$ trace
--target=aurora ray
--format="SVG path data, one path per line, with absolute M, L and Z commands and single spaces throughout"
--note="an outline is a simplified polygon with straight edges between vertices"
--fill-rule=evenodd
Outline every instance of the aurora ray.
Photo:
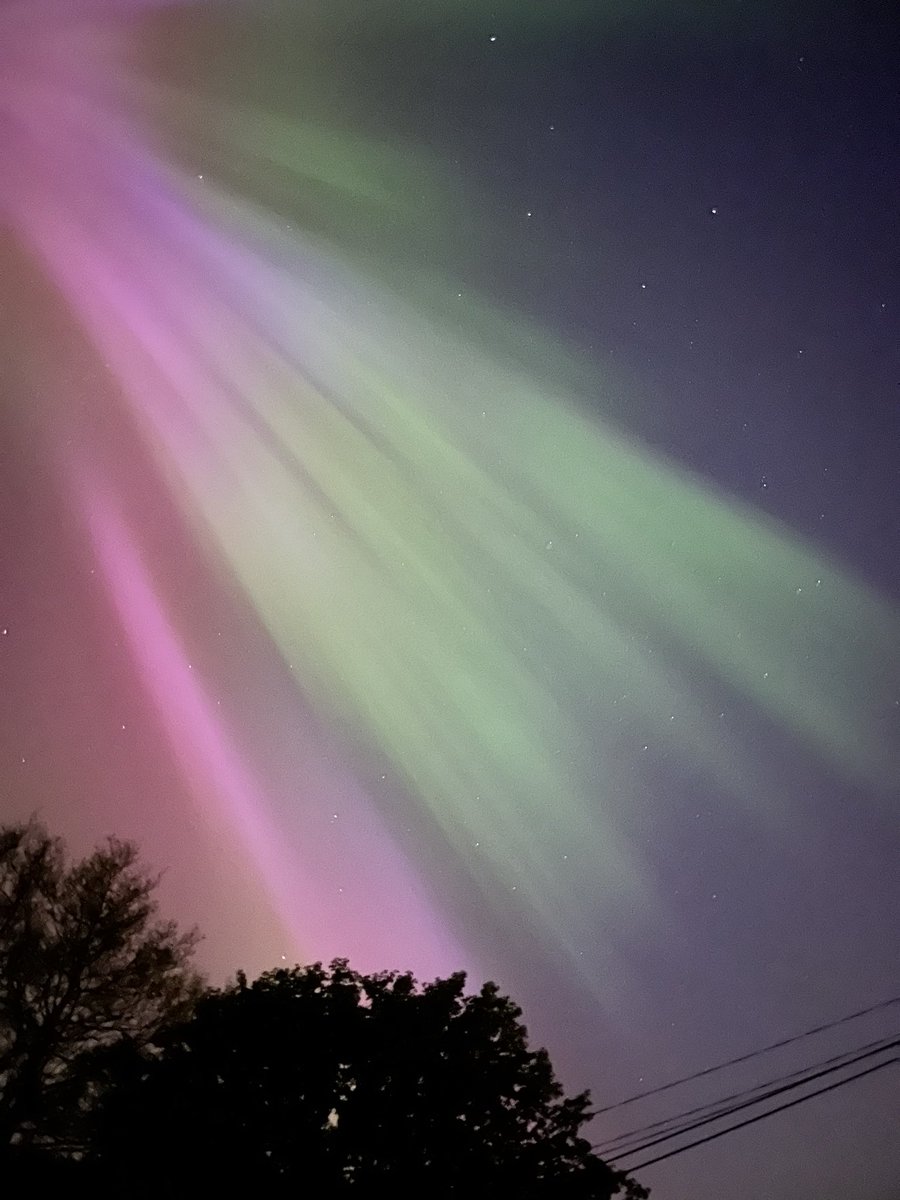
M 541 375 L 514 357 L 507 331 L 514 318 L 480 307 L 476 340 L 410 297 L 364 271 L 339 242 L 295 229 L 212 174 L 187 172 L 140 110 L 147 82 L 134 65 L 136 32 L 90 14 L 80 27 L 75 6 L 17 56 L 2 100 L 21 155 L 22 174 L 2 186 L 7 217 L 40 259 L 112 370 L 145 450 L 145 468 L 161 480 L 195 534 L 198 557 L 241 587 L 318 718 L 335 731 L 363 785 L 380 763 L 426 817 L 437 848 L 507 920 L 537 930 L 579 964 L 578 947 L 595 937 L 596 914 L 627 911 L 634 922 L 656 917 L 654 882 L 627 831 L 630 782 L 618 772 L 618 744 L 647 745 L 690 763 L 762 822 L 780 822 L 780 780 L 754 759 L 752 739 L 720 722 L 720 695 L 733 694 L 843 774 L 885 791 L 892 783 L 893 753 L 876 726 L 900 655 L 898 617 L 889 604 L 821 554 L 588 413 L 587 398 L 566 386 L 572 368 L 549 338 L 522 325 L 517 336 L 544 347 Z M 195 158 L 228 159 L 232 176 L 263 171 L 321 185 L 365 210 L 405 201 L 371 180 L 380 147 L 279 114 L 223 109 L 206 145 L 197 125 Z M 232 819 L 220 776 L 225 744 L 193 762 Z M 413 152 L 399 145 L 389 150 L 401 178 L 430 177 Z M 128 536 L 122 528 L 102 561 L 113 593 Z M 400 854 L 396 813 L 384 813 L 383 853 Z M 432 881 L 433 900 L 452 928 L 455 900 Z M 180 710 L 196 741 L 204 719 L 196 704 Z M 119 595 L 125 623 L 140 616 Z M 248 787 L 242 804 L 266 809 Z

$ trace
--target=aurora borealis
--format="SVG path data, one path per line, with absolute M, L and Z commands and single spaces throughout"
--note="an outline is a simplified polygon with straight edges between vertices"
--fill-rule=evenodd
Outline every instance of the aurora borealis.
M 165 875 L 163 898 L 207 934 L 203 961 L 213 975 L 346 954 L 360 970 L 409 966 L 423 977 L 464 967 L 512 990 L 566 1077 L 606 1101 L 890 994 L 897 970 L 883 956 L 900 902 L 886 870 L 897 844 L 900 584 L 878 538 L 846 535 L 838 517 L 807 527 L 802 465 L 779 507 L 765 494 L 798 463 L 864 461 L 855 491 L 828 480 L 832 501 L 866 530 L 896 525 L 895 482 L 878 432 L 894 396 L 861 391 L 850 344 L 831 400 L 821 401 L 851 271 L 826 245 L 806 263 L 810 289 L 828 280 L 833 308 L 801 310 L 792 357 L 823 364 L 805 381 L 749 387 L 746 361 L 713 346 L 718 309 L 773 375 L 780 352 L 776 296 L 797 265 L 772 250 L 791 230 L 777 218 L 777 177 L 754 227 L 734 178 L 696 198 L 697 221 L 737 226 L 733 242 L 696 249 L 697 337 L 710 347 L 696 367 L 674 350 L 694 228 L 634 259 L 625 216 L 678 229 L 677 189 L 646 195 L 607 146 L 592 172 L 577 132 L 605 120 L 584 62 L 629 72 L 658 25 L 680 54 L 808 57 L 785 34 L 722 14 L 622 14 L 561 3 L 557 20 L 526 20 L 514 5 L 393 4 L 360 18 L 360 6 L 38 2 L 2 8 L 4 463 L 4 795 L 12 816 L 39 810 L 77 845 L 111 832 L 135 838 Z M 567 324 L 562 299 L 588 280 L 544 215 L 566 196 L 555 225 L 597 246 L 605 304 Z M 528 79 L 558 99 L 543 127 L 575 146 L 566 176 L 549 152 L 516 158 L 512 125 L 530 146 Z M 897 276 L 868 282 L 873 355 L 888 345 Z M 747 426 L 765 429 L 752 493 L 728 475 Z M 796 1195 L 804 1166 L 783 1127 L 768 1134 L 785 1177 L 768 1195 Z M 701 1160 L 685 1156 L 646 1178 L 658 1196 L 684 1197 Z M 717 1196 L 749 1143 L 724 1140 L 702 1161 Z M 622 104 L 635 142 L 697 135 Z M 668 307 L 627 323 L 615 316 L 669 288 Z M 657 168 L 694 185 L 703 171 L 689 161 Z M 744 276 L 722 264 L 748 246 Z M 753 298 L 760 269 L 772 296 Z M 838 198 L 820 203 L 838 225 Z

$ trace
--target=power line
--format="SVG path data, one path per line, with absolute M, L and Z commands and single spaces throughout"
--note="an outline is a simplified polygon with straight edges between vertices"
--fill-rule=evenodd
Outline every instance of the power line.
M 622 1154 L 626 1147 L 622 1144 L 677 1125 L 677 1132 L 685 1132 L 684 1123 L 691 1117 L 708 1114 L 720 1117 L 734 1111 L 733 1102 L 741 1101 L 774 1086 L 804 1077 L 800 1082 L 809 1082 L 810 1073 L 837 1063 L 844 1067 L 858 1060 L 854 1056 L 870 1051 L 876 1052 L 891 1048 L 895 1043 L 892 1036 L 875 1040 L 812 1064 L 767 1080 L 748 1088 L 720 1097 L 716 1100 L 690 1108 L 674 1115 L 626 1131 L 603 1142 L 595 1143 L 592 1148 L 605 1155 L 612 1151 Z M 757 1096 L 757 1100 L 765 1097 Z
M 614 1162 L 647 1149 L 738 1112 L 837 1072 L 891 1049 L 896 1049 L 900 1044 L 900 1039 L 893 1040 L 874 1049 L 869 1049 L 844 1062 L 824 1068 L 802 1079 L 773 1088 L 751 1099 L 747 1099 L 689 1123 L 674 1130 L 659 1134 L 650 1140 L 627 1149 L 620 1150 L 617 1154 L 604 1156 L 608 1162 Z M 896 1056 L 887 1062 L 898 1061 Z M 809 1095 L 819 1094 L 814 1092 Z
M 881 1070 L 890 1065 L 900 1062 L 900 1057 L 895 1057 L 841 1080 L 835 1082 L 806 1095 L 787 1102 L 774 1108 L 699 1139 L 686 1145 L 627 1168 L 629 1173 L 638 1171 L 718 1138 L 743 1127 L 750 1125 L 777 1113 L 793 1107 L 824 1093 L 835 1090 L 849 1083 Z
M 864 1016 L 900 1003 L 900 995 L 877 1004 L 864 1008 L 833 1021 L 812 1027 L 796 1035 L 780 1040 L 748 1053 L 730 1059 L 659 1086 L 634 1094 L 612 1104 L 593 1110 L 593 1115 L 597 1116 L 618 1109 L 642 1099 L 670 1090 L 685 1083 L 710 1075 L 731 1066 L 751 1060 L 773 1050 L 782 1048 L 821 1032 L 835 1028 Z

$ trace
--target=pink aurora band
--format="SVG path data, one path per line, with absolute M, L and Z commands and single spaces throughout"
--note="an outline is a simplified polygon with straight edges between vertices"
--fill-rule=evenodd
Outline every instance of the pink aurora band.
M 126 486 L 69 414 L 59 418 L 75 445 L 58 448 L 142 683 L 167 732 L 171 751 L 205 820 L 225 822 L 242 843 L 301 955 L 342 948 L 376 967 L 402 959 L 424 973 L 455 969 L 473 953 L 453 916 L 456 897 L 432 867 L 444 856 L 500 919 L 529 929 L 577 965 L 587 938 L 596 949 L 597 914 L 617 912 L 633 926 L 659 914 L 652 878 L 626 831 L 630 781 L 617 774 L 616 743 L 625 736 L 684 756 L 740 802 L 778 806 L 782 785 L 718 719 L 718 702 L 698 674 L 754 703 L 848 776 L 887 787 L 892 765 L 869 720 L 892 685 L 887 668 L 900 646 L 896 614 L 818 554 L 585 415 L 576 397 L 543 384 L 505 352 L 494 355 L 350 267 L 339 247 L 305 236 L 208 177 L 170 162 L 143 110 L 146 81 L 135 66 L 143 11 L 165 4 L 35 2 L 0 9 L 3 77 L 0 117 L 7 164 L 0 187 L 3 215 L 65 298 L 110 372 L 142 447 L 142 469 L 162 487 L 193 535 L 197 558 L 246 597 L 270 645 L 294 674 L 298 695 L 345 748 L 346 767 L 320 795 L 305 793 L 288 812 L 268 792 L 265 768 L 248 760 L 191 661 L 148 547 L 152 514 L 126 519 Z M 352 883 L 333 886 L 345 864 L 302 849 L 304 820 L 339 792 L 353 808 Z M 426 813 L 435 856 L 419 862 L 392 815 L 379 812 L 382 778 Z M 607 724 L 592 728 L 583 699 L 591 685 L 610 697 Z

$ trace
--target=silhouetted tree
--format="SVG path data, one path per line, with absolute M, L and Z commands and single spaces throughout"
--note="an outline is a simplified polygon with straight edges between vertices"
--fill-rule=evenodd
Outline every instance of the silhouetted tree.
M 167 1023 L 185 1021 L 201 991 L 200 979 L 189 968 L 197 935 L 178 932 L 174 923 L 157 920 L 153 891 L 157 881 L 137 866 L 137 853 L 132 844 L 111 839 L 79 863 L 68 864 L 61 841 L 34 822 L 0 828 L 0 1153 L 7 1163 L 36 1145 L 75 1150 L 83 1137 L 81 1123 L 109 1069 L 105 1057 L 119 1044 L 142 1046 Z M 54 1172 L 69 1170 L 58 1158 Z
M 588 1093 L 565 1098 L 545 1051 L 529 1049 L 520 1010 L 491 983 L 467 996 L 463 973 L 420 987 L 410 974 L 359 975 L 341 961 L 269 972 L 250 985 L 241 974 L 229 988 L 206 995 L 189 1022 L 159 1038 L 156 1055 L 135 1055 L 120 1064 L 119 1084 L 104 1107 L 94 1158 L 104 1168 L 110 1189 L 140 1194 L 265 1188 L 284 1195 L 428 1197 L 495 1196 L 520 1200 L 604 1200 L 621 1190 L 634 1199 L 648 1194 L 597 1157 L 579 1131 L 590 1117 Z

